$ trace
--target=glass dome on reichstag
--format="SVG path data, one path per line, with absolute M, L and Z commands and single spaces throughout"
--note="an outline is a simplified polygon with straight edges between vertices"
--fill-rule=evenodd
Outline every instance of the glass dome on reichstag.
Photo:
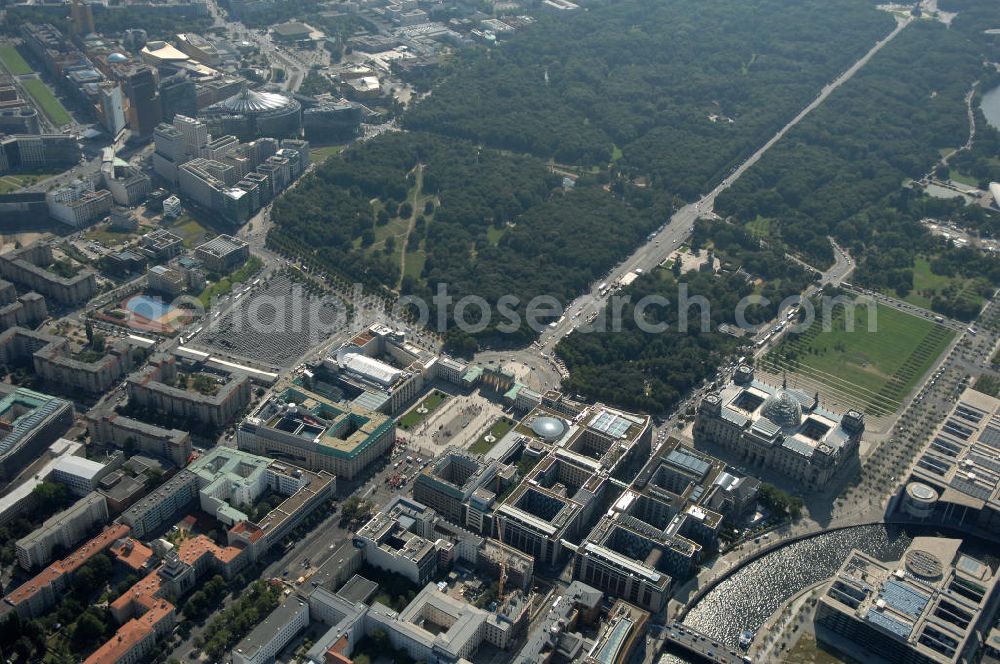
M 761 409 L 761 415 L 765 417 L 787 431 L 798 428 L 802 421 L 802 407 L 799 401 L 787 391 L 783 389 L 768 397 Z

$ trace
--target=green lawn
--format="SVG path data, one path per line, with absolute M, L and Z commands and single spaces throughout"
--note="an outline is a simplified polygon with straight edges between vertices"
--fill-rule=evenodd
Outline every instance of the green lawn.
M 971 176 L 966 175 L 954 169 L 950 170 L 950 179 L 958 183 L 968 186 L 978 188 L 978 180 Z
M 764 367 L 772 371 L 793 371 L 821 382 L 875 416 L 887 414 L 897 409 L 916 383 L 940 356 L 954 336 L 954 332 L 925 319 L 915 317 L 886 306 L 878 305 L 876 309 L 876 331 L 868 332 L 868 307 L 856 307 L 853 331 L 848 331 L 843 307 L 838 306 L 833 313 L 831 330 L 822 330 L 822 318 L 818 313 L 816 322 L 802 334 L 789 334 L 764 360 Z
M 32 73 L 34 71 L 13 46 L 5 45 L 0 47 L 0 60 L 11 75 L 18 76 Z
M 21 184 L 17 182 L 13 182 L 5 178 L 0 178 L 0 195 L 8 193 L 16 190 L 21 188 Z
M 137 237 L 141 234 L 137 231 L 116 231 L 111 229 L 109 223 L 92 227 L 83 235 L 87 240 L 100 242 L 107 247 L 115 247 Z
M 773 232 L 772 224 L 773 220 L 759 215 L 755 219 L 747 223 L 745 227 L 748 233 L 760 239 L 767 239 L 771 237 Z
M 333 155 L 337 154 L 342 151 L 348 146 L 344 145 L 332 145 L 330 146 L 314 147 L 310 149 L 311 160 L 315 162 L 321 162 Z
M 186 248 L 192 248 L 206 242 L 210 233 L 198 220 L 183 212 L 176 220 L 169 224 L 164 224 L 163 227 L 167 230 L 182 238 L 183 243 Z
M 199 296 L 199 299 L 207 311 L 210 308 L 213 298 L 222 296 L 230 292 L 234 283 L 244 283 L 261 270 L 263 266 L 261 259 L 252 254 L 244 265 L 229 275 L 212 284 L 208 285 Z
M 442 392 L 435 390 L 423 400 L 400 418 L 397 422 L 400 428 L 406 430 L 411 429 L 423 421 L 428 417 L 447 399 L 447 395 Z M 418 412 L 422 409 L 426 409 L 427 412 Z
M 511 420 L 503 418 L 496 422 L 474 443 L 469 448 L 469 452 L 476 454 L 482 454 L 487 452 L 505 435 L 514 427 L 515 423 Z M 491 436 L 495 439 L 491 441 L 486 440 L 487 436 Z
M 28 79 L 21 82 L 25 89 L 32 97 L 52 123 L 58 127 L 72 122 L 72 118 L 65 108 L 44 83 L 44 82 L 38 79 Z
M 496 246 L 507 230 L 508 226 L 503 226 L 499 228 L 491 224 L 487 229 L 487 240 L 491 246 Z
M 907 302 L 930 310 L 932 299 L 946 288 L 954 284 L 961 286 L 958 297 L 965 299 L 971 299 L 980 305 L 984 299 L 970 286 L 971 281 L 958 276 L 952 277 L 934 274 L 931 270 L 931 265 L 929 260 L 923 257 L 917 257 L 913 269 L 913 290 L 903 299 Z
M 55 173 L 29 172 L 30 173 L 11 174 L 0 176 L 0 194 L 8 193 L 22 188 L 55 175 Z

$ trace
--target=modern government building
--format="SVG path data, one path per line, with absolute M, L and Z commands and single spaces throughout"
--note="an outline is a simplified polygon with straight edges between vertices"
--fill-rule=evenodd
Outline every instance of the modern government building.
M 861 436 L 864 430 L 864 416 L 860 411 L 852 410 L 839 414 L 821 407 L 818 394 L 811 396 L 799 390 L 776 387 L 755 379 L 752 367 L 744 365 L 738 368 L 730 384 L 704 397 L 698 409 L 694 430 L 695 441 L 717 445 L 738 456 L 740 462 L 762 466 L 818 490 L 823 489 L 839 471 L 857 457 Z

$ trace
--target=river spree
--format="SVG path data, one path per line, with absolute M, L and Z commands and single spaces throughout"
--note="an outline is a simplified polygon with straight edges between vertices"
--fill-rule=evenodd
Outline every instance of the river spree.
M 899 560 L 912 538 L 898 530 L 878 525 L 856 527 L 819 535 L 781 548 L 752 562 L 714 588 L 686 616 L 684 623 L 733 647 L 737 646 L 740 634 L 746 628 L 755 631 L 789 598 L 797 592 L 834 574 L 851 550 L 856 548 L 883 560 Z
M 996 87 L 982 96 L 981 109 L 988 123 L 995 128 L 1000 130 L 1000 87 Z

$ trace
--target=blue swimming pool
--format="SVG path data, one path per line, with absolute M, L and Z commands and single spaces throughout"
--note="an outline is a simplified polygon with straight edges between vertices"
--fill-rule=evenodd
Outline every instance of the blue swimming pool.
M 130 312 L 150 320 L 157 320 L 172 310 L 173 307 L 168 303 L 163 301 L 160 297 L 143 295 L 138 295 L 131 298 L 126 302 L 126 306 Z

